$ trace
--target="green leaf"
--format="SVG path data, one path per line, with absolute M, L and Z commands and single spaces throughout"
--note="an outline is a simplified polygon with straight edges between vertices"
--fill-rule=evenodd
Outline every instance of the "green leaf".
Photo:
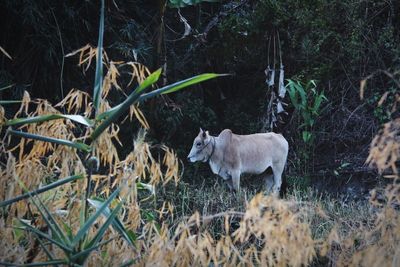
M 37 208 L 43 218 L 46 222 L 48 226 L 57 240 L 55 241 L 63 241 L 63 245 L 68 246 L 71 244 L 70 240 L 65 236 L 57 222 L 53 217 L 46 207 L 41 201 L 39 197 L 37 197 L 38 203 L 35 201 L 35 197 L 30 195 L 30 199 L 32 202 Z M 25 185 L 17 176 L 16 179 L 19 184 L 24 190 L 24 191 L 28 191 L 26 186 Z M 30 193 L 29 191 L 28 194 Z
M 153 84 L 158 81 L 159 78 L 161 74 L 162 69 L 160 67 L 159 69 L 152 73 L 136 88 L 134 92 L 136 93 L 140 93 L 141 92 L 152 85 Z
M 18 201 L 37 195 L 67 183 L 80 179 L 84 178 L 84 175 L 75 175 L 73 176 L 67 177 L 63 179 L 61 179 L 57 181 L 42 187 L 38 189 L 24 194 L 11 199 L 0 202 L 0 208 L 4 206 L 6 206 Z
M 145 183 L 139 182 L 136 183 L 137 189 L 142 190 L 146 190 L 150 192 L 150 193 L 154 195 L 155 193 L 155 189 L 153 185 Z
M 14 84 L 10 84 L 12 85 L 5 86 L 1 88 L 0 87 L 0 91 L 8 89 L 16 85 Z
M 62 223 L 63 228 L 66 233 L 66 235 L 71 241 L 73 238 L 73 234 L 72 229 L 66 222 L 62 221 L 61 223 Z
M 100 101 L 102 93 L 103 69 L 103 46 L 104 24 L 104 0 L 101 0 L 100 19 L 99 31 L 98 42 L 97 51 L 96 64 L 95 81 L 93 101 L 96 112 L 98 112 L 100 104 Z
M 21 103 L 23 101 L 19 100 L 0 100 L 0 105 L 13 104 L 17 103 Z
M 48 142 L 57 144 L 64 145 L 75 148 L 82 151 L 89 152 L 91 151 L 91 147 L 81 142 L 73 142 L 68 140 L 62 139 L 60 139 L 38 135 L 25 132 L 22 131 L 8 130 L 8 134 L 9 133 L 13 135 L 25 138 L 36 140 Z
M 33 196 L 31 199 L 35 206 L 37 207 L 43 218 L 46 222 L 52 233 L 59 241 L 63 241 L 61 243 L 67 247 L 71 247 L 71 240 L 66 236 L 57 222 L 45 205 L 42 203 L 39 197 L 37 197 L 38 202 L 37 204 Z
M 85 246 L 85 250 L 84 250 L 77 254 L 72 257 L 73 260 L 81 257 L 82 258 L 78 260 L 83 263 L 89 255 L 91 251 L 92 251 L 104 244 L 100 241 L 104 235 L 105 232 L 109 226 L 116 218 L 116 217 L 122 206 L 123 202 L 120 202 L 117 206 L 107 218 L 106 222 L 104 223 L 90 242 Z M 105 241 L 107 242 L 111 241 L 110 239 L 109 241 Z
M 211 73 L 203 74 L 181 81 L 175 83 L 147 93 L 143 94 L 144 90 L 157 81 L 161 72 L 157 70 L 154 75 L 150 75 L 144 82 L 144 86 L 140 85 L 135 91 L 131 93 L 125 101 L 118 106 L 118 108 L 107 114 L 108 117 L 95 129 L 91 136 L 92 141 L 98 138 L 99 135 L 113 122 L 118 118 L 134 103 L 143 101 L 147 99 L 161 94 L 165 94 L 177 91 L 188 86 L 207 80 L 217 77 L 221 76 L 225 76 L 229 74 L 215 74 Z M 104 116 L 103 114 L 98 116 Z
M 130 245 L 134 246 L 134 244 L 135 240 L 131 238 L 133 237 L 128 233 L 128 231 L 120 220 L 117 217 L 112 221 L 112 225 L 115 230 L 122 236 L 123 236 Z M 96 208 L 96 210 L 99 209 L 104 202 L 105 201 L 102 201 L 94 199 L 88 199 L 89 204 Z M 111 210 L 107 207 L 103 212 L 103 214 L 106 218 L 110 216 L 111 212 Z
M 318 95 L 315 99 L 315 100 L 312 110 L 315 115 L 318 115 L 318 112 L 321 104 L 323 100 L 327 99 L 326 98 L 323 93 L 322 91 L 321 94 Z
M 52 238 L 46 234 L 35 228 L 29 225 L 22 221 L 21 222 L 22 225 L 23 223 L 24 227 L 17 227 L 17 229 L 21 229 L 29 231 L 34 233 L 40 237 L 41 237 L 47 240 L 57 246 L 63 250 L 67 252 L 72 252 L 72 249 L 67 246 L 64 244 Z
M 312 135 L 313 134 L 308 131 L 303 131 L 302 134 L 303 140 L 306 144 L 307 143 L 311 140 Z
M 43 122 L 58 119 L 69 119 L 73 121 L 77 122 L 89 127 L 93 126 L 93 122 L 87 118 L 84 117 L 80 115 L 71 115 L 55 114 L 51 114 L 49 115 L 44 115 L 26 118 L 16 118 L 18 119 L 9 120 L 4 124 L 7 126 L 14 126 L 27 124 Z
M 299 82 L 295 83 L 294 84 L 294 85 L 296 89 L 296 90 L 299 94 L 301 99 L 301 108 L 305 109 L 307 106 L 307 95 L 301 83 Z
M 109 226 L 111 224 L 114 222 L 118 213 L 122 207 L 123 203 L 123 201 L 121 201 L 109 215 L 106 221 L 98 231 L 95 236 L 89 243 L 89 247 L 90 247 L 98 243 L 104 235 L 105 232 Z M 104 213 L 104 210 L 103 211 Z
M 294 86 L 294 81 L 290 80 L 288 80 L 288 90 L 290 99 L 292 103 L 295 108 L 295 109 L 299 110 L 300 108 L 299 102 L 298 99 L 298 95 L 296 90 Z
M 92 251 L 97 249 L 102 246 L 105 245 L 115 239 L 113 238 L 107 240 L 106 241 L 100 242 L 95 245 L 83 250 L 78 253 L 74 254 L 71 258 L 72 261 L 84 263 Z
M 304 122 L 306 126 L 312 126 L 311 117 L 310 113 L 307 111 L 305 110 L 301 112 L 301 114 L 303 118 Z
M 117 106 L 110 110 L 97 116 L 96 120 L 106 117 L 106 118 L 93 132 L 91 136 L 92 141 L 96 140 L 101 133 L 112 123 L 119 118 L 122 114 L 128 110 L 131 105 L 137 102 L 140 96 L 144 91 L 147 88 L 153 84 L 157 81 L 160 75 L 160 69 L 148 76 L 143 83 L 136 88 L 128 97 L 127 99 Z
M 43 262 L 30 263 L 24 264 L 18 264 L 12 263 L 0 262 L 0 265 L 7 266 L 12 266 L 16 267 L 23 266 L 44 266 L 53 265 L 62 264 L 67 265 L 68 263 L 68 261 L 63 259 L 56 259 L 58 260 L 54 260 Z
M 314 90 L 316 88 L 316 84 L 315 80 L 312 80 L 308 81 L 306 87 L 308 92 L 309 89 L 310 90 Z
M 46 244 L 39 238 L 37 238 L 38 241 L 40 245 L 50 260 L 54 260 L 54 255 L 50 252 L 46 246 Z
M 119 188 L 113 192 L 110 196 L 96 212 L 90 217 L 88 219 L 82 227 L 80 228 L 72 242 L 73 245 L 75 246 L 79 241 L 85 237 L 89 230 L 89 229 L 92 225 L 108 206 L 111 202 L 118 194 L 120 192 L 120 188 Z
M 21 229 L 23 226 L 20 221 L 21 220 L 23 220 L 25 223 L 30 224 L 31 221 L 23 219 L 13 218 L 12 222 L 12 226 L 14 230 L 13 232 L 15 240 L 18 242 L 20 241 L 20 239 L 24 237 L 24 230 Z
M 166 94 L 170 93 L 175 92 L 191 85 L 193 85 L 213 78 L 230 75 L 231 74 L 222 74 L 207 73 L 199 75 L 198 75 L 175 83 L 150 92 L 142 95 L 139 99 L 139 103 L 149 98 L 162 94 Z
M 157 82 L 160 76 L 161 72 L 161 68 L 151 74 L 135 89 L 133 93 L 138 94 L 139 94 L 145 91 L 144 90 L 148 88 L 156 82 Z M 96 117 L 96 121 L 99 121 L 109 116 L 121 107 L 123 103 L 120 104 L 112 108 L 111 109 L 100 114 Z
M 340 168 L 344 168 L 350 166 L 351 164 L 347 162 L 346 162 L 342 164 L 341 164 Z
M 108 117 L 121 107 L 122 103 L 121 103 L 116 106 L 96 116 L 95 120 L 98 121 L 100 121 Z

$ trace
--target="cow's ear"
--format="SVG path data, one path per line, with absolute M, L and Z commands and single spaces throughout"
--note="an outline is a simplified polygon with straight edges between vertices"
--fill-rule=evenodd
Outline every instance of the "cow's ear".
M 204 131 L 200 126 L 200 133 L 203 133 Z

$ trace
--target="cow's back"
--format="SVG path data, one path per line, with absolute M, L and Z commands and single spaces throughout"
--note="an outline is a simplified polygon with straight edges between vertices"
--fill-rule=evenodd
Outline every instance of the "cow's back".
M 260 174 L 273 164 L 277 162 L 284 161 L 285 164 L 288 151 L 288 144 L 286 140 L 282 135 L 274 133 L 257 133 L 259 134 L 243 135 L 239 135 L 233 134 L 231 145 L 235 147 L 240 160 L 241 170 L 244 173 L 249 173 Z

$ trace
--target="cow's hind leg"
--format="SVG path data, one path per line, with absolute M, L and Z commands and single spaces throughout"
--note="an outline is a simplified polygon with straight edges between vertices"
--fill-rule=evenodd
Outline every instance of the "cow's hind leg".
M 261 174 L 259 176 L 263 181 L 265 185 L 265 191 L 267 194 L 271 193 L 273 188 L 274 182 L 274 176 L 272 170 L 272 168 L 269 168 L 266 170 Z
M 274 179 L 273 192 L 278 195 L 280 191 L 282 183 L 282 175 L 284 168 L 285 164 L 280 162 L 275 162 L 272 167 Z

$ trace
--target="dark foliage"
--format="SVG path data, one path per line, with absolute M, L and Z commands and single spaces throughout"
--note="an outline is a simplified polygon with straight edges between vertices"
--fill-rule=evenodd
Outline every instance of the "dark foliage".
M 319 90 L 323 89 L 328 100 L 325 104 L 314 129 L 316 138 L 312 150 L 311 171 L 310 176 L 320 180 L 328 177 L 348 179 L 350 172 L 350 177 L 368 179 L 368 171 L 364 166 L 369 143 L 381 123 L 391 118 L 385 107 L 376 108 L 379 97 L 388 90 L 394 94 L 398 89 L 388 77 L 378 75 L 368 83 L 364 101 L 359 98 L 359 81 L 379 69 L 393 71 L 400 69 L 400 1 L 306 1 L 274 1 L 270 0 L 252 1 L 223 1 L 219 3 L 207 3 L 181 8 L 180 13 L 187 21 L 191 28 L 190 34 L 182 38 L 185 26 L 181 21 L 178 10 L 171 7 L 164 7 L 165 1 L 113 0 L 106 3 L 105 49 L 113 60 L 140 61 L 153 70 L 166 63 L 166 78 L 170 82 L 201 72 L 233 73 L 233 76 L 199 86 L 191 91 L 157 99 L 143 109 L 151 127 L 150 136 L 171 146 L 184 158 L 199 127 L 208 128 L 212 134 L 218 134 L 223 128 L 231 128 L 235 133 L 246 134 L 261 130 L 260 123 L 269 98 L 265 80 L 264 70 L 268 64 L 268 41 L 279 33 L 286 76 L 305 81 L 312 79 L 317 80 Z M 0 97 L 18 99 L 23 90 L 27 90 L 35 97 L 46 98 L 53 102 L 60 100 L 73 87 L 88 91 L 93 79 L 76 67 L 76 58 L 63 58 L 64 55 L 88 43 L 95 44 L 97 39 L 98 3 L 93 1 L 3 0 L 0 12 L 0 45 L 12 55 L 13 61 L 1 57 L 0 86 L 16 83 L 14 89 Z M 299 163 L 300 151 L 298 115 L 290 105 L 284 123 L 278 126 L 277 130 L 282 132 L 292 144 L 288 166 L 289 173 L 301 176 Z M 130 139 L 137 129 L 125 123 L 122 137 Z M 195 171 L 187 167 L 187 177 Z

